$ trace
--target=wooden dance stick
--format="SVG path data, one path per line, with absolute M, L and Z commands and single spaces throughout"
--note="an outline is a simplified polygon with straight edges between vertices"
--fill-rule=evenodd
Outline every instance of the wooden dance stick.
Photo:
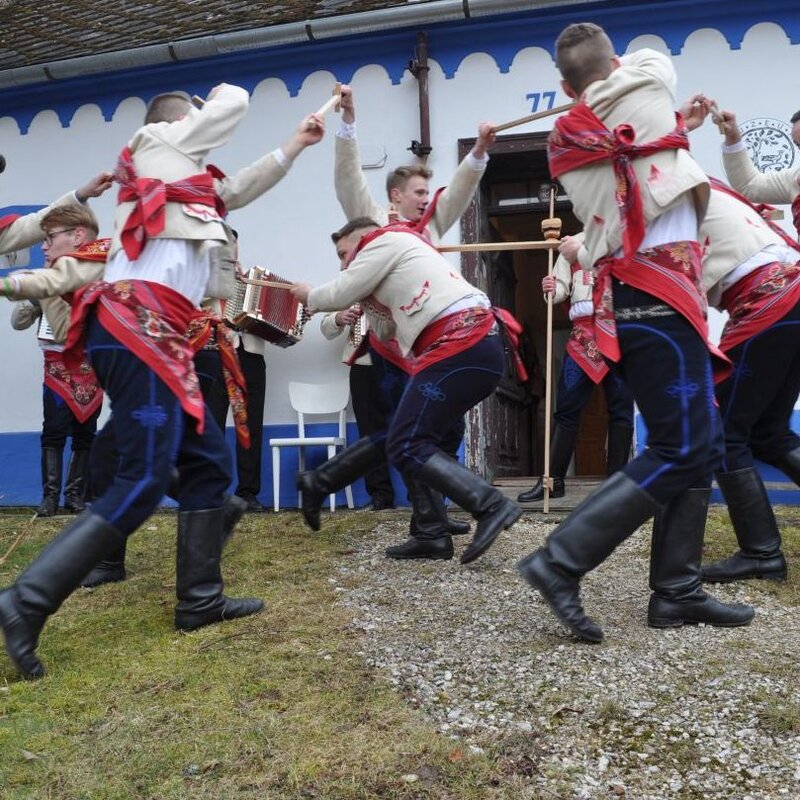
M 574 106 L 576 102 L 572 102 L 543 111 L 537 112 L 493 127 L 495 132 L 500 132 L 529 122 L 566 112 Z
M 717 126 L 720 133 L 724 135 L 725 133 L 725 122 L 720 112 L 716 102 L 709 104 L 712 120 Z
M 290 284 L 272 281 L 263 280 L 247 278 L 237 278 L 242 282 L 246 284 L 274 288 L 288 289 L 297 284 Z
M 202 109 L 206 102 L 205 99 L 197 95 L 192 95 L 191 100 L 192 104 L 198 109 Z
M 437 246 L 437 250 L 442 253 L 449 252 L 483 252 L 502 251 L 525 250 L 552 250 L 557 249 L 559 245 L 558 241 L 545 240 L 543 241 L 492 242 Z
M 341 84 L 336 82 L 332 91 L 332 97 L 322 105 L 316 113 L 316 115 L 321 117 L 334 107 L 335 112 L 339 112 L 342 97 L 341 90 Z
M 553 292 L 547 292 L 547 299 L 546 374 L 545 399 L 545 416 L 544 461 L 542 482 L 543 490 L 543 513 L 549 513 L 549 506 L 550 494 L 553 488 L 553 480 L 550 474 L 551 409 L 552 403 L 552 362 L 553 340 Z M 541 222 L 543 235 L 546 240 L 558 246 L 561 235 L 562 220 L 554 217 L 554 210 L 556 191 L 556 186 L 551 184 L 549 207 L 550 217 Z M 552 247 L 548 252 L 548 276 L 553 276 L 554 260 L 554 255 Z

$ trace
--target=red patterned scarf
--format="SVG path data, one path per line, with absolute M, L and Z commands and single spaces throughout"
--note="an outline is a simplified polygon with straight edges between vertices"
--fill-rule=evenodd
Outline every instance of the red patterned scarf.
M 723 293 L 721 305 L 730 315 L 722 333 L 720 347 L 723 352 L 728 352 L 739 344 L 766 329 L 784 317 L 800 300 L 800 264 L 783 264 L 775 262 L 761 266 L 738 281 Z
M 153 370 L 177 397 L 184 411 L 196 420 L 197 433 L 202 434 L 204 427 L 205 405 L 193 363 L 194 352 L 185 336 L 191 320 L 200 312 L 184 296 L 163 285 L 141 280 L 124 280 L 110 284 L 102 281 L 92 283 L 76 291 L 71 323 L 64 351 L 64 358 L 68 369 L 76 369 L 84 357 L 86 319 L 91 310 L 95 311 L 98 321 L 106 330 Z
M 64 360 L 63 353 L 58 351 L 44 351 L 44 384 L 62 398 L 78 421 L 82 424 L 101 408 L 103 393 L 94 370 L 84 357 L 75 369 L 68 369 Z
M 215 170 L 209 167 L 205 172 L 166 184 L 158 178 L 139 178 L 136 172 L 131 151 L 127 146 L 120 154 L 115 176 L 121 187 L 118 194 L 118 203 L 134 202 L 135 206 L 124 223 L 121 235 L 121 241 L 126 254 L 132 262 L 137 259 L 149 237 L 156 236 L 165 229 L 167 202 L 194 203 L 214 208 L 221 218 L 226 213 L 224 204 L 217 194 L 214 185 Z
M 194 352 L 199 352 L 214 336 L 220 355 L 223 377 L 232 413 L 236 435 L 239 442 L 245 449 L 249 449 L 251 445 L 250 433 L 247 424 L 247 392 L 245 380 L 233 342 L 233 333 L 219 316 L 209 309 L 203 309 L 201 313 L 190 321 L 187 337 Z
M 700 244 L 694 241 L 681 241 L 655 247 L 635 253 L 632 258 L 606 256 L 595 264 L 597 270 L 593 295 L 595 330 L 598 347 L 604 356 L 615 362 L 621 359 L 613 306 L 612 277 L 658 298 L 681 314 L 695 329 L 707 346 L 715 360 L 715 373 L 723 378 L 731 368 L 730 361 L 708 339 L 707 301 L 700 284 L 702 262 Z
M 581 317 L 572 321 L 572 329 L 566 347 L 568 353 L 590 379 L 596 384 L 601 383 L 608 373 L 609 368 L 605 361 L 596 341 L 594 321 L 592 317 Z
M 676 127 L 672 132 L 653 141 L 639 145 L 635 144 L 636 132 L 629 123 L 620 124 L 611 132 L 585 103 L 579 103 L 557 120 L 548 141 L 548 157 L 551 176 L 555 179 L 567 172 L 601 161 L 611 161 L 616 182 L 615 197 L 620 212 L 624 255 L 629 258 L 634 256 L 646 234 L 640 186 L 632 163 L 634 159 L 651 155 L 666 150 L 689 149 L 688 134 L 681 115 L 676 113 Z

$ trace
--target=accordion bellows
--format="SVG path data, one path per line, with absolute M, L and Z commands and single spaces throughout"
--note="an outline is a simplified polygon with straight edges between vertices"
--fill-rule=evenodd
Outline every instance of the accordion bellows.
M 256 285 L 237 280 L 233 294 L 225 303 L 222 316 L 228 324 L 236 330 L 252 334 L 280 347 L 286 348 L 295 344 L 302 339 L 304 325 L 310 317 L 306 309 L 291 295 L 290 290 L 293 283 L 270 271 L 256 266 L 246 271 L 246 279 L 251 280 L 261 280 L 285 284 L 286 288 Z

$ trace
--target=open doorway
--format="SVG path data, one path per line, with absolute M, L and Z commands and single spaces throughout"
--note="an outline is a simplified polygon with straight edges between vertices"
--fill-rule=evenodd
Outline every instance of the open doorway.
M 503 381 L 497 393 L 472 412 L 468 422 L 468 454 L 470 466 L 492 480 L 516 477 L 534 479 L 542 473 L 544 460 L 544 389 L 547 319 L 547 310 L 540 284 L 548 270 L 548 255 L 541 251 L 508 251 L 489 254 L 465 254 L 461 262 L 465 277 L 486 292 L 494 304 L 510 309 L 524 326 L 523 355 L 531 377 L 524 388 L 512 381 Z M 463 242 L 541 240 L 541 221 L 549 216 L 549 203 L 539 199 L 539 187 L 550 182 L 546 153 L 547 133 L 505 136 L 498 139 L 478 193 L 461 222 Z M 571 475 L 593 479 L 606 474 L 606 443 L 607 415 L 603 390 L 596 388 L 583 414 Z M 568 303 L 557 304 L 553 310 L 553 383 L 556 387 L 571 327 L 568 315 Z M 581 227 L 565 194 L 557 196 L 554 215 L 562 219 L 562 234 L 576 234 Z M 474 140 L 459 141 L 460 157 L 470 149 Z

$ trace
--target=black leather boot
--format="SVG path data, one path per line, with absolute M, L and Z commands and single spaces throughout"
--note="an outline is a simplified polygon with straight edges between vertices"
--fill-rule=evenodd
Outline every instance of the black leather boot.
M 701 623 L 724 627 L 735 627 L 749 624 L 755 614 L 752 607 L 740 604 L 725 604 L 706 594 L 702 587 L 700 567 L 710 488 L 691 488 L 672 500 L 656 515 L 653 526 L 650 567 L 650 587 L 652 591 L 648 608 L 648 625 L 657 628 L 669 628 Z
M 101 517 L 86 511 L 67 525 L 39 554 L 29 567 L 20 575 L 12 586 L 0 593 L 0 625 L 4 631 L 6 652 L 17 668 L 27 678 L 38 678 L 44 674 L 44 668 L 36 654 L 39 635 L 48 616 L 52 615 L 79 584 L 81 580 L 96 563 L 124 541 L 124 535 Z
M 462 508 L 469 512 L 477 521 L 477 527 L 472 540 L 459 558 L 463 565 L 476 559 L 490 547 L 501 531 L 512 526 L 524 511 L 515 503 L 507 498 L 497 489 L 456 461 L 443 453 L 437 451 L 421 468 L 418 473 L 418 479 L 441 493 L 451 498 Z
M 127 577 L 125 565 L 127 538 L 117 548 L 104 559 L 95 565 L 93 569 L 83 579 L 80 584 L 83 588 L 93 588 L 104 584 L 124 581 Z
M 523 578 L 540 592 L 553 611 L 575 636 L 590 642 L 601 642 L 603 637 L 602 630 L 585 613 L 581 604 L 579 589 L 580 578 L 605 560 L 619 544 L 657 512 L 659 506 L 652 497 L 623 472 L 618 472 L 609 478 L 581 503 L 548 538 L 544 546 L 519 562 L 518 568 Z
M 633 427 L 629 425 L 616 423 L 611 423 L 608 429 L 607 454 L 607 475 L 611 475 L 623 468 L 630 460 L 631 450 L 633 438 Z
M 550 494 L 550 498 L 559 498 L 564 496 L 565 492 L 564 479 L 574 452 L 578 432 L 565 429 L 559 425 L 554 425 L 550 449 L 550 472 L 553 479 L 553 489 Z M 541 478 L 530 490 L 519 494 L 517 498 L 518 502 L 535 502 L 543 500 L 544 490 Z
M 783 472 L 794 482 L 800 487 L 800 446 L 784 455 L 775 465 L 779 469 Z
M 405 480 L 412 504 L 412 514 L 409 539 L 402 544 L 391 546 L 386 549 L 386 557 L 398 559 L 451 559 L 453 555 L 453 547 L 452 538 L 448 531 L 448 521 L 442 495 L 420 481 L 407 476 Z
M 71 513 L 81 513 L 86 507 L 86 496 L 88 480 L 89 458 L 89 450 L 73 451 L 68 470 L 64 493 L 64 504 L 65 510 Z
M 331 459 L 322 464 L 314 470 L 297 473 L 296 485 L 301 494 L 301 510 L 304 520 L 314 532 L 320 530 L 320 511 L 323 503 L 328 495 L 345 487 L 367 472 L 385 461 L 385 447 L 376 445 L 369 437 L 363 437 L 352 445 L 344 449 Z
M 786 579 L 787 567 L 781 548 L 781 539 L 772 507 L 762 480 L 755 468 L 752 467 L 716 475 L 717 483 L 725 498 L 740 550 L 732 556 L 722 561 L 704 565 L 702 569 L 702 579 L 707 582 L 722 583 L 751 578 L 762 578 L 780 581 Z
M 263 609 L 263 601 L 255 598 L 234 599 L 224 596 L 220 562 L 222 542 L 223 508 L 180 512 L 178 518 L 176 581 L 177 602 L 175 616 L 175 626 L 180 630 L 192 630 L 214 623 L 255 614 Z
M 37 514 L 40 518 L 53 516 L 57 513 L 62 487 L 63 453 L 63 448 L 43 447 L 41 453 L 41 461 L 43 496 L 41 503 L 37 510 Z
M 222 544 L 223 548 L 228 542 L 236 526 L 248 509 L 249 505 L 246 500 L 234 494 L 230 494 L 225 496 L 223 503 L 223 513 Z
M 469 534 L 471 530 L 471 526 L 468 522 L 459 520 L 447 515 L 447 531 L 452 535 L 464 535 Z

